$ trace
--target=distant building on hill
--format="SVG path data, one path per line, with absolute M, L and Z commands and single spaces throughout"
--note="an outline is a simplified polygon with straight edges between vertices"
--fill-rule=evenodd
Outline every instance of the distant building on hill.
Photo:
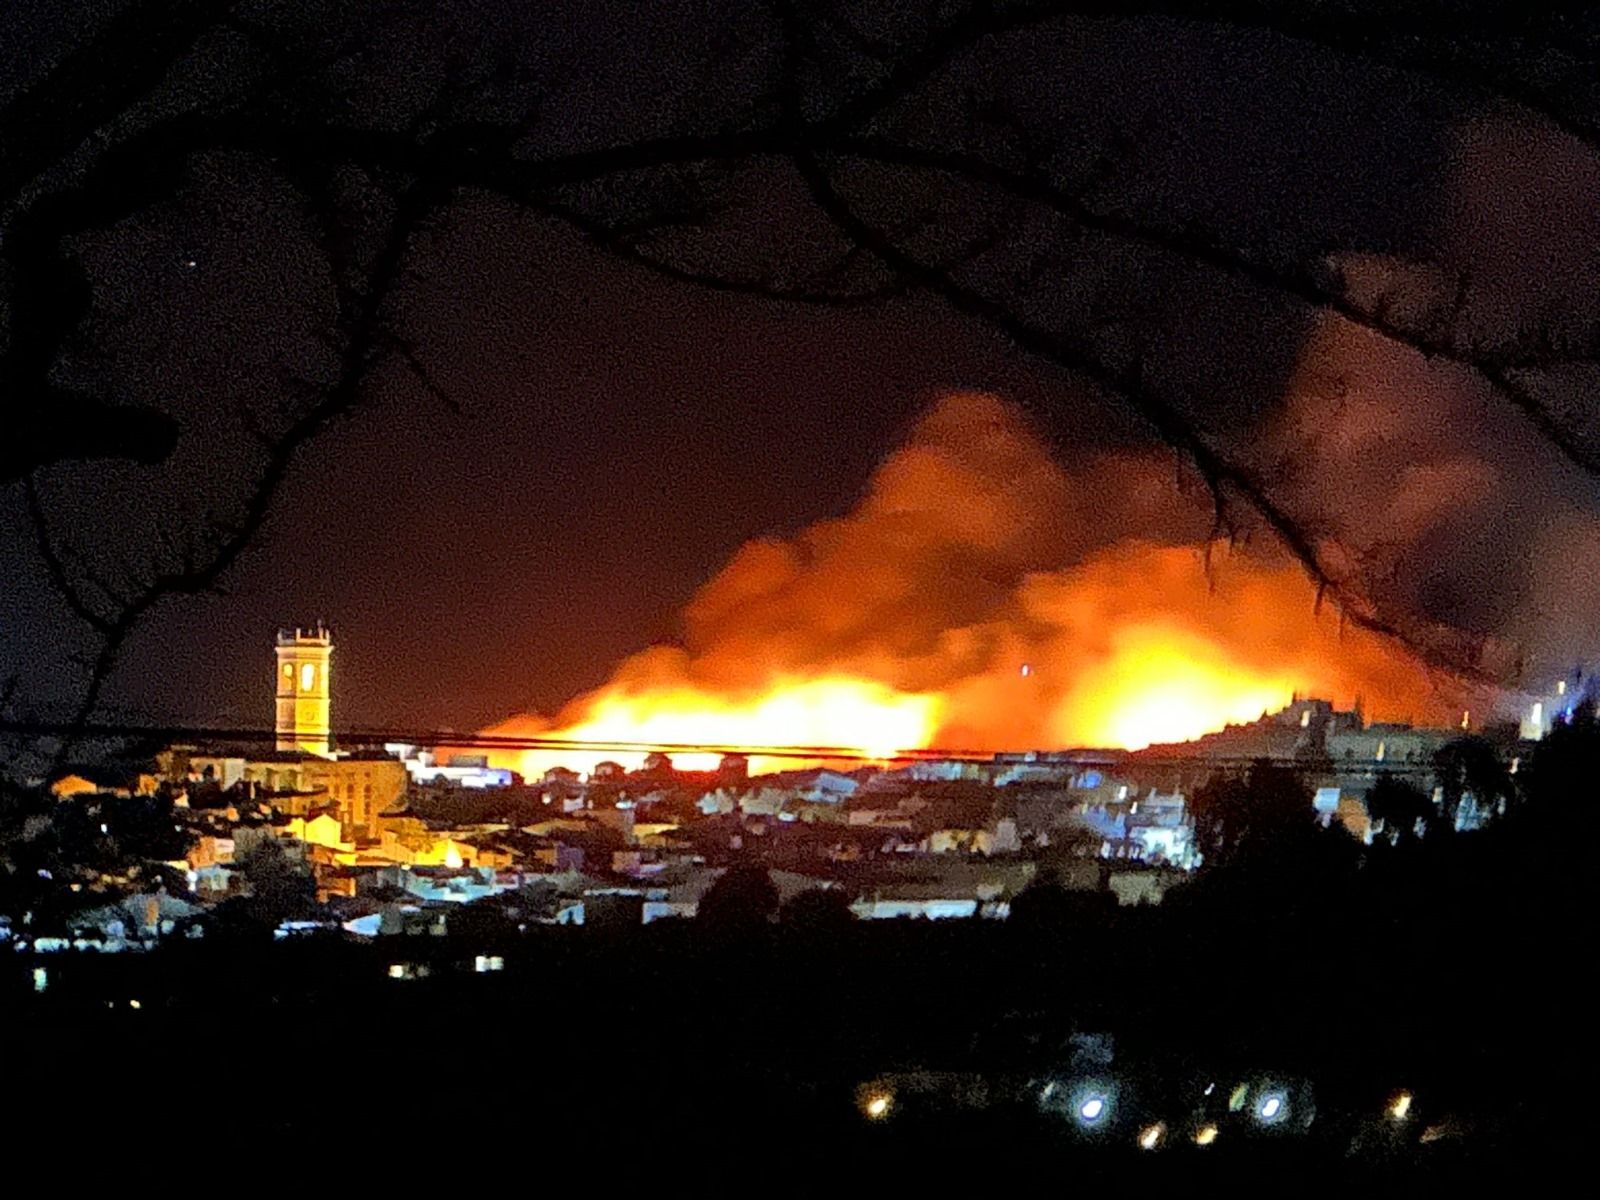
M 320 622 L 313 629 L 279 630 L 276 647 L 276 749 L 326 756 L 330 753 L 331 726 L 331 655 L 333 647 L 330 632 Z
M 333 750 L 331 729 L 330 682 L 332 639 L 330 631 L 319 622 L 313 629 L 280 630 L 276 638 L 275 707 L 275 748 L 173 745 L 157 756 L 159 774 L 170 783 L 181 785 L 212 783 L 225 790 L 243 784 L 257 797 L 294 816 L 304 817 L 319 809 L 330 808 L 339 821 L 343 838 L 350 841 L 377 840 L 381 835 L 379 815 L 399 805 L 410 781 L 404 763 L 382 749 Z

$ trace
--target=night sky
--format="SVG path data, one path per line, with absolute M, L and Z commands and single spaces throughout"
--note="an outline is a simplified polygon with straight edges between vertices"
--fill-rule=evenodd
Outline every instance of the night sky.
M 260 544 L 229 577 L 226 596 L 168 604 L 136 636 L 106 698 L 112 716 L 264 722 L 274 629 L 324 618 L 336 632 L 335 721 L 473 729 L 517 710 L 548 710 L 603 679 L 625 654 L 677 635 L 683 603 L 750 537 L 795 529 L 852 506 L 873 470 L 938 394 L 959 388 L 995 392 L 1027 408 L 1067 464 L 1100 447 L 1149 443 L 1147 430 L 982 328 L 920 295 L 863 311 L 823 311 L 713 294 L 617 263 L 552 221 L 472 196 L 457 203 L 430 239 L 405 303 L 405 322 L 459 414 L 395 371 L 379 372 L 366 403 L 298 461 Z M 1550 291 L 1578 278 L 1596 243 L 1590 226 L 1556 234 L 1503 198 L 1544 179 L 1565 222 L 1594 192 L 1542 135 L 1516 135 L 1520 163 L 1480 205 L 1460 183 L 1483 178 L 1450 122 L 1412 83 L 1257 36 L 1095 23 L 1010 48 L 1012 67 L 980 61 L 975 75 L 1058 122 L 1063 143 L 1127 132 L 1135 147 L 1115 189 L 1125 204 L 1252 238 L 1267 230 L 1280 250 L 1488 256 L 1488 274 L 1518 295 L 1532 261 Z M 199 512 L 241 479 L 239 406 L 270 403 L 279 372 L 305 368 L 319 294 L 278 184 L 250 163 L 199 162 L 169 203 L 83 239 L 101 347 L 75 368 L 180 418 L 183 442 L 167 465 L 61 467 L 45 479 L 62 528 L 109 562 L 163 514 Z M 542 125 L 555 147 L 623 135 L 739 85 L 702 82 L 716 52 L 717 5 L 672 6 L 646 19 L 624 4 L 606 21 L 577 4 L 528 24 L 513 4 L 444 5 L 432 20 L 459 35 L 438 45 L 506 49 L 561 88 Z M 1110 282 L 1120 321 L 1161 330 L 1152 366 L 1225 436 L 1249 440 L 1271 421 L 1312 324 L 1303 313 L 1172 268 L 1135 264 L 1097 250 L 1083 276 Z M 1463 433 L 1463 455 L 1492 452 L 1540 464 L 1513 489 L 1496 483 L 1488 522 L 1431 533 L 1430 569 L 1406 593 L 1442 620 L 1493 629 L 1528 611 L 1531 529 L 1512 532 L 1530 488 L 1586 523 L 1593 492 L 1528 450 L 1528 432 L 1510 424 Z M 81 679 L 69 659 L 80 633 L 47 590 L 13 489 L 2 496 L 0 675 L 18 672 L 33 707 L 59 712 Z M 439 55 L 425 28 L 388 30 L 357 94 L 403 110 Z M 0 40 L 0 78 L 22 79 L 65 42 L 50 5 L 32 4 Z M 776 241 L 809 237 L 787 198 L 759 196 L 741 220 Z M 1424 389 L 1405 403 L 1445 405 L 1416 425 L 1432 438 L 1456 402 Z M 1071 313 L 1086 301 L 1066 277 L 1038 301 Z M 234 58 L 217 48 L 198 58 L 225 76 Z M 1511 229 L 1532 230 L 1533 250 L 1505 249 Z

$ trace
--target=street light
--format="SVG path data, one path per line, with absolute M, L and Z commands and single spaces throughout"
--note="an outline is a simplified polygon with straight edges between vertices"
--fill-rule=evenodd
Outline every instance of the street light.
M 1260 1123 L 1266 1125 L 1275 1125 L 1288 1116 L 1288 1103 L 1283 1091 L 1271 1090 L 1260 1094 L 1255 1107 L 1255 1116 Z

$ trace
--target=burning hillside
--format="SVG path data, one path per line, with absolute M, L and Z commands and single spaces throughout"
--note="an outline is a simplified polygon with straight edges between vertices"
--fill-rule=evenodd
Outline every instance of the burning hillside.
M 606 685 L 572 701 L 552 718 L 516 716 L 488 733 L 655 745 L 855 747 L 875 756 L 930 746 L 976 750 L 1083 745 L 1130 747 L 1183 740 L 1281 706 L 1297 691 L 1349 702 L 1359 695 L 1371 714 L 1428 718 L 1447 715 L 1452 706 L 1397 649 L 1316 610 L 1313 590 L 1298 567 L 1270 550 L 1203 552 L 1208 513 L 1174 489 L 1169 462 L 1104 454 L 1072 474 L 1058 465 L 1020 411 L 993 397 L 961 393 L 941 400 L 879 469 L 855 510 L 784 539 L 760 539 L 743 546 L 687 607 L 682 645 L 651 647 L 622 662 Z M 506 751 L 501 760 L 532 775 L 560 762 L 583 770 L 605 757 L 631 764 L 641 753 Z M 680 765 L 707 767 L 714 756 L 683 755 Z

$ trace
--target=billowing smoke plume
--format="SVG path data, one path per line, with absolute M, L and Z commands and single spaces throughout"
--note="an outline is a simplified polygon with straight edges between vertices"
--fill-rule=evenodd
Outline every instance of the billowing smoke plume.
M 1020 409 L 990 395 L 958 394 L 942 398 L 876 472 L 863 499 L 845 516 L 813 525 L 792 537 L 759 539 L 743 546 L 687 606 L 682 644 L 650 648 L 624 661 L 606 686 L 569 704 L 555 719 L 515 718 L 494 733 L 553 731 L 618 741 L 982 749 L 1139 744 L 1187 738 L 1287 703 L 1294 692 L 1365 704 L 1368 714 L 1423 719 L 1460 717 L 1456 702 L 1399 649 L 1317 610 L 1314 592 L 1301 569 L 1268 544 L 1205 552 L 1211 514 L 1200 499 L 1182 494 L 1170 456 L 1104 453 L 1069 471 L 1057 462 Z M 1472 471 L 1452 482 L 1447 466 L 1419 482 L 1413 520 L 1427 525 L 1426 488 L 1474 486 Z
M 1481 643 L 1483 671 L 1508 687 L 1544 688 L 1553 677 L 1600 656 L 1600 491 L 1594 478 L 1565 460 L 1532 422 L 1476 373 L 1400 346 L 1330 317 L 1308 339 L 1269 432 L 1250 428 L 1258 468 L 1273 478 L 1295 514 L 1311 528 L 1333 530 L 1339 551 L 1388 618 L 1445 646 Z M 1492 119 L 1462 129 L 1438 238 L 1422 262 L 1384 254 L 1342 258 L 1338 265 L 1360 306 L 1462 345 L 1522 349 L 1563 367 L 1513 374 L 1588 448 L 1600 445 L 1594 398 L 1600 375 L 1592 349 L 1600 323 L 1593 282 L 1600 267 L 1600 165 L 1586 147 L 1526 127 Z

